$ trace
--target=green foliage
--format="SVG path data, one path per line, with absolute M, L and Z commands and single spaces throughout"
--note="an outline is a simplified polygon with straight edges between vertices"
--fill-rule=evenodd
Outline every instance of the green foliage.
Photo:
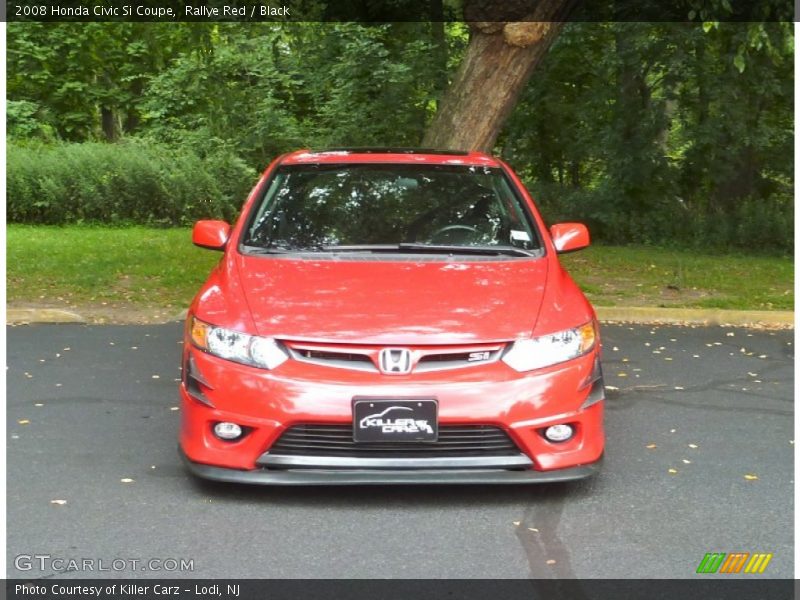
M 700 24 L 642 23 L 575 23 L 568 26 L 532 80 L 510 120 L 500 143 L 502 154 L 525 175 L 550 218 L 585 220 L 596 239 L 616 243 L 651 243 L 792 252 L 793 113 L 793 39 L 790 23 L 712 23 Z
M 7 134 L 8 138 L 21 140 L 34 139 L 45 141 L 52 141 L 55 135 L 52 127 L 48 125 L 48 119 L 42 113 L 41 109 L 36 103 L 24 100 L 14 101 L 9 100 L 6 104 Z
M 253 176 L 236 179 L 244 164 L 260 170 L 276 155 L 296 148 L 355 145 L 417 145 L 469 41 L 469 28 L 463 23 L 392 23 L 374 24 L 309 22 L 305 23 L 9 23 L 8 28 L 8 124 L 10 177 L 24 197 L 9 196 L 9 219 L 26 220 L 134 219 L 178 223 L 206 207 L 211 213 L 239 203 Z M 536 71 L 505 127 L 496 151 L 525 176 L 549 220 L 586 220 L 595 239 L 612 243 L 650 243 L 792 252 L 793 143 L 793 31 L 790 23 L 739 23 L 711 21 L 699 2 L 690 2 L 696 23 L 569 23 Z M 122 157 L 131 157 L 131 168 L 148 173 L 146 181 L 179 180 L 178 168 L 162 164 L 163 155 L 185 162 L 185 174 L 211 164 L 216 178 L 197 177 L 200 205 L 187 188 L 179 200 L 161 200 L 150 209 L 140 195 L 120 209 L 97 195 L 116 191 L 93 183 L 107 165 L 123 171 Z M 124 141 L 120 148 L 104 149 L 92 144 L 83 149 L 26 147 L 31 142 L 56 142 Z M 81 176 L 49 165 L 53 156 L 81 161 Z M 37 176 L 31 164 L 48 163 L 48 172 Z
M 169 61 L 189 47 L 198 52 L 207 45 L 209 28 L 192 25 L 173 26 L 167 23 L 25 23 L 8 24 L 7 86 L 9 99 L 31 101 L 48 109 L 42 120 L 63 139 L 77 141 L 100 139 L 114 140 L 121 135 L 138 131 L 144 89 L 153 75 L 165 68 Z
M 189 151 L 152 143 L 131 142 L 112 145 L 99 143 L 69 144 L 50 146 L 9 144 L 7 148 L 7 217 L 10 222 L 53 224 L 91 222 L 118 223 L 142 223 L 168 225 L 186 224 L 201 218 L 232 218 L 240 207 L 254 181 L 255 172 L 229 152 L 218 151 L 201 158 Z
M 149 136 L 186 143 L 201 151 L 210 144 L 222 144 L 232 148 L 251 163 L 262 166 L 279 153 L 307 146 L 391 144 L 414 145 L 422 137 L 430 98 L 434 97 L 437 72 L 432 59 L 431 23 L 397 23 L 375 26 L 316 23 L 277 25 L 260 23 L 243 28 L 235 24 L 218 25 L 212 53 L 185 53 L 152 80 L 144 100 L 145 122 Z

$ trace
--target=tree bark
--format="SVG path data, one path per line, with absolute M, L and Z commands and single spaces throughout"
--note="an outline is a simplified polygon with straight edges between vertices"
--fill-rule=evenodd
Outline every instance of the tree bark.
M 444 149 L 491 151 L 503 125 L 514 107 L 527 81 L 561 30 L 574 5 L 574 0 L 541 0 L 530 14 L 532 20 L 508 22 L 472 22 L 472 33 L 465 56 L 423 139 L 423 146 Z

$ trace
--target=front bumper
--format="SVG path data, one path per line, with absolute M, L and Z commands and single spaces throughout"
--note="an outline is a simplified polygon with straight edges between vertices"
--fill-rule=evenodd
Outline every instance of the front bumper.
M 469 468 L 470 469 L 426 469 L 404 470 L 358 469 L 294 469 L 272 470 L 265 469 L 245 470 L 223 468 L 192 462 L 179 447 L 179 453 L 189 471 L 196 477 L 215 481 L 248 484 L 293 486 L 334 485 L 435 484 L 445 485 L 460 484 L 523 484 L 564 482 L 584 479 L 597 473 L 602 463 L 602 456 L 595 463 L 548 471 Z
M 190 357 L 195 377 L 194 389 L 182 382 L 180 447 L 195 474 L 212 479 L 261 483 L 371 483 L 440 481 L 444 483 L 561 481 L 591 476 L 604 448 L 603 416 L 604 408 L 602 380 L 595 351 L 583 357 L 540 371 L 520 375 L 501 362 L 480 367 L 414 376 L 383 376 L 288 361 L 272 372 L 225 361 L 188 347 L 184 358 Z M 342 464 L 342 460 L 320 461 L 320 457 L 287 459 L 269 450 L 288 429 L 301 424 L 348 426 L 352 420 L 352 396 L 395 397 L 436 397 L 439 402 L 439 426 L 493 426 L 505 432 L 519 451 L 513 464 L 498 464 L 497 460 L 476 464 L 458 463 L 396 464 L 377 461 Z M 227 443 L 213 436 L 214 423 L 232 420 L 248 432 L 242 439 Z M 542 434 L 544 427 L 569 422 L 577 432 L 568 442 L 551 443 Z

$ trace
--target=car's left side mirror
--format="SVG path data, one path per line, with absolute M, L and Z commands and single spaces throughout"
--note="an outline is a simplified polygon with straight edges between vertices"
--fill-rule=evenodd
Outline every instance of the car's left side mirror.
M 195 223 L 192 234 L 192 242 L 196 245 L 203 248 L 215 250 L 224 250 L 230 234 L 231 227 L 227 222 L 218 220 L 202 220 Z
M 550 226 L 550 232 L 554 246 L 559 254 L 579 250 L 588 247 L 590 243 L 590 238 L 588 230 L 586 226 L 580 223 L 561 223 Z

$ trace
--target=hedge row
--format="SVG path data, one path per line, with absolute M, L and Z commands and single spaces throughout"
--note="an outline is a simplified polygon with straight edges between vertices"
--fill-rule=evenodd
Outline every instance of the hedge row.
M 569 221 L 581 221 L 588 225 L 594 241 L 613 245 L 640 244 L 727 251 L 744 250 L 751 253 L 790 254 L 794 252 L 794 203 L 791 195 L 775 193 L 763 199 L 749 198 L 740 200 L 728 212 L 690 209 L 678 200 L 653 201 L 650 206 L 633 211 L 612 194 L 593 190 L 566 190 L 557 185 L 533 184 L 530 188 L 548 222 Z
M 202 157 L 187 150 L 139 140 L 115 144 L 92 143 L 47 145 L 21 145 L 10 143 L 7 147 L 7 218 L 9 222 L 48 224 L 87 223 L 133 223 L 153 225 L 185 225 L 202 218 L 232 218 L 240 208 L 256 177 L 256 172 L 233 154 L 223 150 L 212 151 Z

